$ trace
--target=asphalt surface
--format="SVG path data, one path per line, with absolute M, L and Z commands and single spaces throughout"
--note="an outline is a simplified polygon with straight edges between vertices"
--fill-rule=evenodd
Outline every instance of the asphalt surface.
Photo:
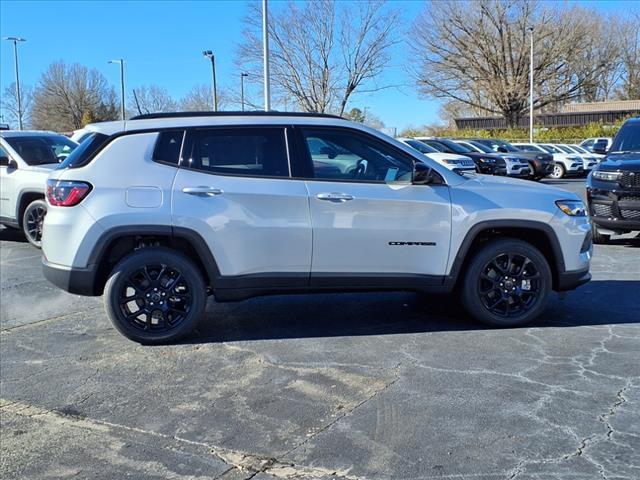
M 4 479 L 86 478 L 269 479 L 279 478 L 414 479 L 639 479 L 640 471 L 640 239 L 626 236 L 594 249 L 593 281 L 560 300 L 556 295 L 543 316 L 528 328 L 490 329 L 472 321 L 458 308 L 456 300 L 405 293 L 284 296 L 261 298 L 233 304 L 208 304 L 206 322 L 187 342 L 173 346 L 143 347 L 126 340 L 108 323 L 99 298 L 76 297 L 57 290 L 41 277 L 40 255 L 14 231 L 0 229 L 0 477 Z M 583 180 L 552 182 L 576 192 L 583 188 Z

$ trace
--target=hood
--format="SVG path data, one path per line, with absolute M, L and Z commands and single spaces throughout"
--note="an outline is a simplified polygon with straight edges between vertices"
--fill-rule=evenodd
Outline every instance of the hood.
M 472 160 L 469 156 L 457 154 L 453 154 L 442 152 L 431 152 L 424 154 L 427 156 L 437 160 L 451 159 L 452 160 Z
M 580 199 L 577 195 L 571 192 L 550 185 L 524 180 L 501 176 L 481 175 L 477 175 L 473 178 L 468 180 L 462 187 L 476 190 L 497 191 L 514 195 L 514 196 L 538 194 L 552 196 L 558 199 Z
M 623 170 L 627 171 L 640 172 L 640 152 L 629 152 L 620 154 L 612 153 L 607 155 L 606 159 L 601 162 L 598 167 L 598 170 Z
M 548 153 L 537 152 L 531 151 L 520 151 L 518 152 L 510 152 L 509 154 L 530 160 L 547 161 L 553 161 L 553 156 Z

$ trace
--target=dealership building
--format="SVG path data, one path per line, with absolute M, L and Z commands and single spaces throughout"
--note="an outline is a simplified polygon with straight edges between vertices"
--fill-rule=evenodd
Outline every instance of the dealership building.
M 573 103 L 567 104 L 557 113 L 546 113 L 534 114 L 534 124 L 538 127 L 546 128 L 557 127 L 574 127 L 594 123 L 612 124 L 627 117 L 640 115 L 640 100 L 625 100 L 621 101 L 613 101 L 582 103 Z M 490 130 L 507 128 L 506 120 L 502 117 L 468 117 L 466 118 L 456 118 L 455 122 L 457 129 L 473 129 L 478 130 L 483 129 Z M 519 120 L 518 127 L 528 128 L 530 118 L 526 115 Z

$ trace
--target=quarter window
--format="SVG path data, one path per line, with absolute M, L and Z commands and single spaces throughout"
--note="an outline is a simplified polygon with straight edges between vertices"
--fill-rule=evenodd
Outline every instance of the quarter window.
M 276 177 L 289 177 L 289 167 L 284 128 L 279 128 L 261 127 L 261 128 L 217 129 L 196 131 L 194 140 L 193 154 L 188 167 L 212 173 L 232 175 Z
M 160 132 L 153 156 L 154 160 L 178 165 L 183 139 L 184 133 L 183 129 L 178 131 L 166 131 Z
M 352 181 L 383 182 L 412 181 L 413 161 L 375 139 L 355 132 L 327 129 L 304 129 L 303 134 L 313 166 L 314 178 L 318 179 Z

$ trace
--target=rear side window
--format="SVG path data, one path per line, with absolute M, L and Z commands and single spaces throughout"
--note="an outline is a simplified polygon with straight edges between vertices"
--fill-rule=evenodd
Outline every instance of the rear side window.
M 106 135 L 96 132 L 94 132 L 70 153 L 63 162 L 58 165 L 57 169 L 74 168 L 79 168 L 88 164 L 93 157 L 108 141 L 110 137 Z
M 154 160 L 165 163 L 169 163 L 177 166 L 179 163 L 184 134 L 184 130 L 179 130 L 177 131 L 166 131 L 160 132 L 155 148 L 153 156 Z
M 199 130 L 194 132 L 193 153 L 190 161 L 189 168 L 200 170 L 210 173 L 217 174 L 250 176 L 289 177 L 289 167 L 284 128 L 257 127 L 255 128 L 220 129 Z

